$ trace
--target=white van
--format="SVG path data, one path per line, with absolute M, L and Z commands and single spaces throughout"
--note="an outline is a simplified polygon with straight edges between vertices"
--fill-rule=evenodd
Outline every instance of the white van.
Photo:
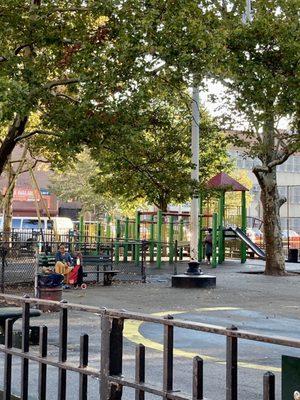
M 47 217 L 41 217 L 40 220 L 41 226 L 37 217 L 12 217 L 12 229 L 15 231 L 37 231 L 41 229 L 45 232 L 54 231 L 58 234 L 65 235 L 69 234 L 69 231 L 74 229 L 73 223 L 71 219 L 66 217 L 52 217 L 50 221 Z M 3 217 L 0 217 L 0 231 L 4 230 L 3 229 Z

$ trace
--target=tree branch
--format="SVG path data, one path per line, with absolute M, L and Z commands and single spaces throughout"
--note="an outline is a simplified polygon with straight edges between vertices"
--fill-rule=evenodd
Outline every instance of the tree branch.
M 56 94 L 52 94 L 56 97 L 60 97 L 65 98 L 71 101 L 72 102 L 76 103 L 76 104 L 80 103 L 79 100 L 76 99 L 71 96 L 67 95 L 68 94 L 57 93 Z
M 73 84 L 81 82 L 79 78 L 68 78 L 70 79 L 65 78 L 67 79 L 62 79 L 49 82 L 46 84 L 44 86 L 45 89 L 51 89 L 54 87 L 60 86 Z
M 37 134 L 49 135 L 50 136 L 60 137 L 60 135 L 56 133 L 49 131 L 38 129 L 31 132 L 25 133 L 24 134 L 20 136 L 15 139 L 15 142 L 18 142 L 24 139 L 26 139 L 33 136 Z
M 285 151 L 282 156 L 272 161 L 268 164 L 268 169 L 270 170 L 278 165 L 280 165 L 284 163 L 296 150 L 297 149 L 291 149 L 289 150 L 285 149 Z
M 280 209 L 282 205 L 287 202 L 287 198 L 285 197 L 280 197 L 279 200 L 278 204 L 279 202 L 279 207 Z

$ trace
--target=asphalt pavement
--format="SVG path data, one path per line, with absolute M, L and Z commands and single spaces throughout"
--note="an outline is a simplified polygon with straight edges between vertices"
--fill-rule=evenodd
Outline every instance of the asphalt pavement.
M 300 264 L 287 264 L 290 275 L 282 277 L 263 276 L 263 262 L 252 260 L 243 265 L 237 262 L 228 262 L 214 270 L 205 266 L 205 272 L 217 275 L 217 289 L 172 289 L 169 280 L 174 267 L 165 265 L 159 270 L 152 266 L 147 267 L 147 283 L 122 283 L 107 287 L 90 285 L 87 290 L 72 290 L 64 292 L 64 297 L 67 301 L 83 304 L 101 306 L 158 315 L 172 314 L 175 318 L 227 327 L 233 325 L 241 329 L 270 336 L 282 336 L 300 339 Z M 192 370 L 192 359 L 196 354 L 204 358 L 204 396 L 209 399 L 224 399 L 226 387 L 225 378 L 225 356 L 226 344 L 225 337 L 206 333 L 176 328 L 174 348 L 174 389 L 191 394 Z M 262 381 L 264 372 L 271 371 L 276 375 L 276 398 L 280 399 L 281 373 L 281 358 L 282 354 L 300 357 L 300 350 L 245 340 L 239 340 L 239 398 L 249 400 L 262 399 Z M 162 382 L 162 348 L 163 334 L 161 325 L 127 321 L 124 330 L 124 354 L 123 373 L 125 377 L 134 378 L 134 353 L 136 344 L 143 343 L 146 347 L 146 382 L 160 386 Z M 98 315 L 88 313 L 70 312 L 70 326 L 68 342 L 68 359 L 75 362 L 79 361 L 79 338 L 81 333 L 88 333 L 90 337 L 90 365 L 99 368 L 100 362 L 100 320 Z M 35 319 L 35 323 L 41 325 L 46 324 L 49 328 L 49 354 L 56 358 L 58 354 L 58 314 L 52 313 Z M 49 368 L 48 375 L 48 399 L 57 399 L 57 371 L 53 368 Z M 78 376 L 73 373 L 68 373 L 67 399 L 75 400 L 78 389 Z M 30 394 L 36 399 L 37 376 L 38 366 L 31 362 L 30 369 Z M 89 400 L 99 399 L 99 382 L 89 377 Z M 20 361 L 16 359 L 13 378 L 15 394 L 20 392 Z M 133 390 L 125 389 L 123 399 L 128 400 L 135 399 Z M 177 267 L 178 272 L 182 272 L 186 266 L 179 263 Z M 147 395 L 145 399 L 150 400 L 157 398 Z M 0 364 L 3 370 L 3 355 Z

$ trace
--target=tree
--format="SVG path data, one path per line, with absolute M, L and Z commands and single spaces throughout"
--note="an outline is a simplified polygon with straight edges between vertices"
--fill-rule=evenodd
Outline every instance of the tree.
M 96 192 L 91 181 L 99 171 L 97 164 L 91 157 L 89 151 L 85 150 L 77 156 L 78 157 L 62 169 L 56 169 L 51 179 L 51 185 L 49 189 L 62 200 L 67 201 L 71 200 L 80 202 L 82 206 L 82 214 L 91 213 L 95 220 L 100 218 L 108 214 L 122 215 L 124 212 L 127 216 L 133 209 L 135 211 L 136 204 L 124 204 L 116 199 L 115 197 L 105 196 Z
M 279 198 L 276 181 L 276 166 L 286 161 L 291 154 L 299 149 L 299 118 L 300 114 L 299 83 L 299 0 L 254 0 L 254 20 L 252 24 L 242 24 L 242 17 L 246 2 L 239 0 L 224 1 L 210 0 L 199 2 L 192 0 L 179 1 L 137 0 L 114 2 L 117 10 L 113 15 L 116 27 L 118 26 L 120 38 L 127 34 L 137 54 L 136 58 L 160 67 L 158 74 L 165 74 L 165 80 L 174 89 L 178 81 L 191 83 L 191 75 L 198 82 L 205 78 L 214 78 L 225 84 L 233 98 L 234 112 L 230 114 L 236 121 L 244 123 L 246 133 L 243 137 L 233 138 L 233 142 L 242 146 L 249 155 L 260 159 L 261 164 L 253 169 L 261 188 L 266 246 L 266 274 L 280 275 L 285 273 L 284 257 L 282 245 L 279 211 L 284 199 Z M 284 133 L 276 128 L 279 118 L 287 118 L 290 123 L 290 130 Z M 136 13 L 130 13 L 129 9 L 134 9 Z M 226 102 L 231 98 L 227 95 Z
M 227 28 L 228 32 L 227 43 L 228 52 L 225 58 L 226 67 L 223 72 L 223 81 L 228 88 L 229 92 L 234 95 L 234 107 L 245 118 L 248 127 L 243 136 L 231 138 L 234 142 L 242 146 L 247 154 L 260 160 L 260 164 L 255 166 L 253 170 L 261 189 L 261 199 L 263 210 L 264 233 L 266 249 L 266 262 L 265 273 L 275 275 L 285 274 L 285 263 L 282 242 L 280 222 L 280 207 L 287 200 L 279 196 L 276 179 L 276 167 L 284 162 L 296 151 L 300 149 L 299 128 L 300 105 L 299 90 L 299 27 L 298 12 L 299 2 L 287 0 L 268 2 L 264 0 L 256 0 L 254 4 L 254 21 L 250 24 L 242 25 L 237 16 L 232 16 Z M 277 123 L 284 117 L 288 119 L 290 124 L 289 130 L 278 130 Z
M 84 143 L 89 131 L 89 124 L 82 124 L 82 117 L 95 108 L 89 101 L 89 90 L 94 84 L 101 93 L 103 109 L 105 100 L 111 97 L 110 76 L 105 64 L 107 47 L 109 43 L 108 32 L 105 23 L 107 19 L 106 7 L 98 1 L 89 1 L 88 5 L 76 0 L 58 0 L 47 2 L 40 0 L 14 0 L 8 1 L 0 0 L 0 18 L 1 22 L 0 35 L 0 99 L 1 113 L 0 117 L 1 133 L 5 127 L 7 131 L 1 136 L 0 151 L 0 174 L 2 173 L 9 157 L 17 143 L 36 136 L 40 148 L 48 148 L 52 146 L 54 150 L 58 150 L 56 160 L 72 157 Z M 66 112 L 72 113 L 72 125 L 60 125 L 58 130 L 53 129 L 56 119 L 62 119 Z M 39 125 L 32 123 L 32 114 L 39 115 Z M 95 130 L 92 137 L 101 140 L 102 136 Z
M 124 127 L 116 142 L 108 142 L 91 153 L 98 164 L 99 171 L 93 181 L 98 192 L 122 199 L 128 203 L 142 198 L 149 204 L 153 204 L 165 212 L 169 203 L 179 204 L 188 201 L 196 184 L 191 178 L 191 169 L 190 130 L 191 122 L 190 109 L 187 105 L 190 97 L 181 92 L 181 96 L 150 90 L 146 93 L 138 92 L 126 100 L 126 104 L 122 104 Z M 228 169 L 230 164 L 226 151 L 226 140 L 211 117 L 203 109 L 201 121 L 201 140 L 200 144 L 201 154 L 200 176 L 202 186 L 213 175 L 222 170 Z M 127 125 L 126 121 L 134 121 Z

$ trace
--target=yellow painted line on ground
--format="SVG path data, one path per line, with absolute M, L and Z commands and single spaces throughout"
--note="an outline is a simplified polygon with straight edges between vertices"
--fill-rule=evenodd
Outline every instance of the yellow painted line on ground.
M 136 344 L 142 344 L 146 347 L 154 350 L 162 352 L 163 350 L 163 346 L 161 343 L 148 339 L 141 334 L 139 330 L 144 321 L 126 320 L 124 328 L 124 337 L 130 341 Z M 251 369 L 267 371 L 274 372 L 280 372 L 281 368 L 265 365 L 259 365 L 259 364 L 243 362 L 239 361 L 239 367 Z M 199 354 L 195 352 L 182 350 L 174 348 L 174 356 L 192 359 L 196 356 L 199 356 Z M 207 308 L 201 308 L 194 310 L 198 312 L 213 311 L 226 311 L 237 310 L 240 308 L 234 307 L 209 307 Z M 176 310 L 174 311 L 166 311 L 154 313 L 151 315 L 160 317 L 163 316 L 177 314 L 182 314 L 190 312 L 186 310 Z M 215 357 L 206 355 L 201 355 L 201 357 L 204 361 L 208 361 L 216 363 L 216 364 L 225 365 L 225 362 Z

